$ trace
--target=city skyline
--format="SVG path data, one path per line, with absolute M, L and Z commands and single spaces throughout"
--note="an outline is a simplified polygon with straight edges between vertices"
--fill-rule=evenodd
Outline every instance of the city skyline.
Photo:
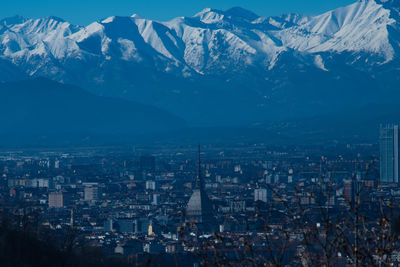
M 400 0 L 270 0 L 170 1 L 86 0 L 17 0 L 6 4 L 0 11 L 0 266 L 104 267 L 154 266 L 400 266 L 399 100 L 400 40 Z

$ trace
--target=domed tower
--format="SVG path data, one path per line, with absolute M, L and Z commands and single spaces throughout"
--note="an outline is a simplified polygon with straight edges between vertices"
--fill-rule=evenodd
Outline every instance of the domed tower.
M 191 223 L 194 223 L 200 231 L 209 232 L 215 231 L 215 220 L 212 201 L 208 197 L 204 189 L 204 186 L 201 174 L 200 144 L 198 150 L 198 172 L 196 180 L 194 189 L 192 195 L 189 200 L 186 210 L 186 220 Z

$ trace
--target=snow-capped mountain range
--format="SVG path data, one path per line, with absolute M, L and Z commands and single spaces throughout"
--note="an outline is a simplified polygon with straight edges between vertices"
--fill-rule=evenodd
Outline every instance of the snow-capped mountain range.
M 128 17 L 110 17 L 84 27 L 71 24 L 59 18 L 31 19 L 16 17 L 0 20 L 0 71 L 0 80 L 42 76 L 62 82 L 78 85 L 97 94 L 122 97 L 168 109 L 190 121 L 208 124 L 231 123 L 318 113 L 321 109 L 329 111 L 357 104 L 361 105 L 376 100 L 378 92 L 383 100 L 397 88 L 400 48 L 400 0 L 359 0 L 353 4 L 316 16 L 305 16 L 293 14 L 276 17 L 262 17 L 241 8 L 233 8 L 225 11 L 206 9 L 191 17 L 180 17 L 167 22 L 154 21 L 135 15 Z

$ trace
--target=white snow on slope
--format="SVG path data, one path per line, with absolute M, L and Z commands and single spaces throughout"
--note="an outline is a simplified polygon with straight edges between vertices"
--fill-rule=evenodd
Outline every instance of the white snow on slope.
M 34 73 L 45 64 L 62 65 L 67 59 L 79 59 L 95 57 L 106 60 L 120 60 L 141 63 L 145 62 L 158 66 L 164 70 L 178 70 L 185 75 L 191 72 L 203 74 L 216 72 L 214 70 L 238 71 L 254 66 L 267 70 L 273 69 L 282 54 L 288 51 L 310 54 L 315 66 L 327 72 L 322 54 L 347 52 L 356 53 L 371 53 L 383 59 L 376 64 L 388 62 L 396 57 L 392 43 L 400 41 L 390 39 L 388 28 L 398 23 L 392 16 L 392 12 L 398 12 L 396 4 L 379 0 L 360 0 L 351 5 L 328 12 L 318 16 L 311 17 L 291 14 L 279 17 L 259 17 L 253 13 L 240 8 L 233 8 L 226 11 L 206 9 L 192 17 L 177 18 L 167 22 L 152 21 L 136 15 L 129 17 L 111 17 L 99 22 L 95 22 L 85 27 L 74 26 L 58 18 L 52 17 L 44 19 L 26 19 L 19 17 L 0 20 L 0 58 L 7 59 L 18 65 L 28 65 L 30 73 Z
M 299 26 L 290 28 L 276 33 L 276 37 L 283 41 L 284 45 L 293 49 L 314 53 L 330 51 L 341 52 L 345 51 L 366 52 L 370 52 L 378 54 L 382 56 L 388 61 L 392 60 L 394 56 L 394 51 L 389 42 L 388 26 L 397 22 L 390 17 L 390 11 L 373 0 L 361 0 L 349 6 L 337 9 L 312 18 L 309 22 Z

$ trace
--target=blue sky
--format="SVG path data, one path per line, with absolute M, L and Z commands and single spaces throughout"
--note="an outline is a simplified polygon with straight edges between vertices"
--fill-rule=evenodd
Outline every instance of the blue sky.
M 114 15 L 127 15 L 138 14 L 144 17 L 163 21 L 180 16 L 190 16 L 207 7 L 225 10 L 231 7 L 238 6 L 251 10 L 261 16 L 278 15 L 285 13 L 298 13 L 311 15 L 318 14 L 331 9 L 350 4 L 357 0 L 168 0 L 143 0 L 139 1 L 135 0 L 5 0 L 6 4 L 3 3 L 0 12 L 0 18 L 16 15 L 20 15 L 31 18 L 54 16 L 58 16 L 72 23 L 82 25 L 86 25 L 94 21 Z

